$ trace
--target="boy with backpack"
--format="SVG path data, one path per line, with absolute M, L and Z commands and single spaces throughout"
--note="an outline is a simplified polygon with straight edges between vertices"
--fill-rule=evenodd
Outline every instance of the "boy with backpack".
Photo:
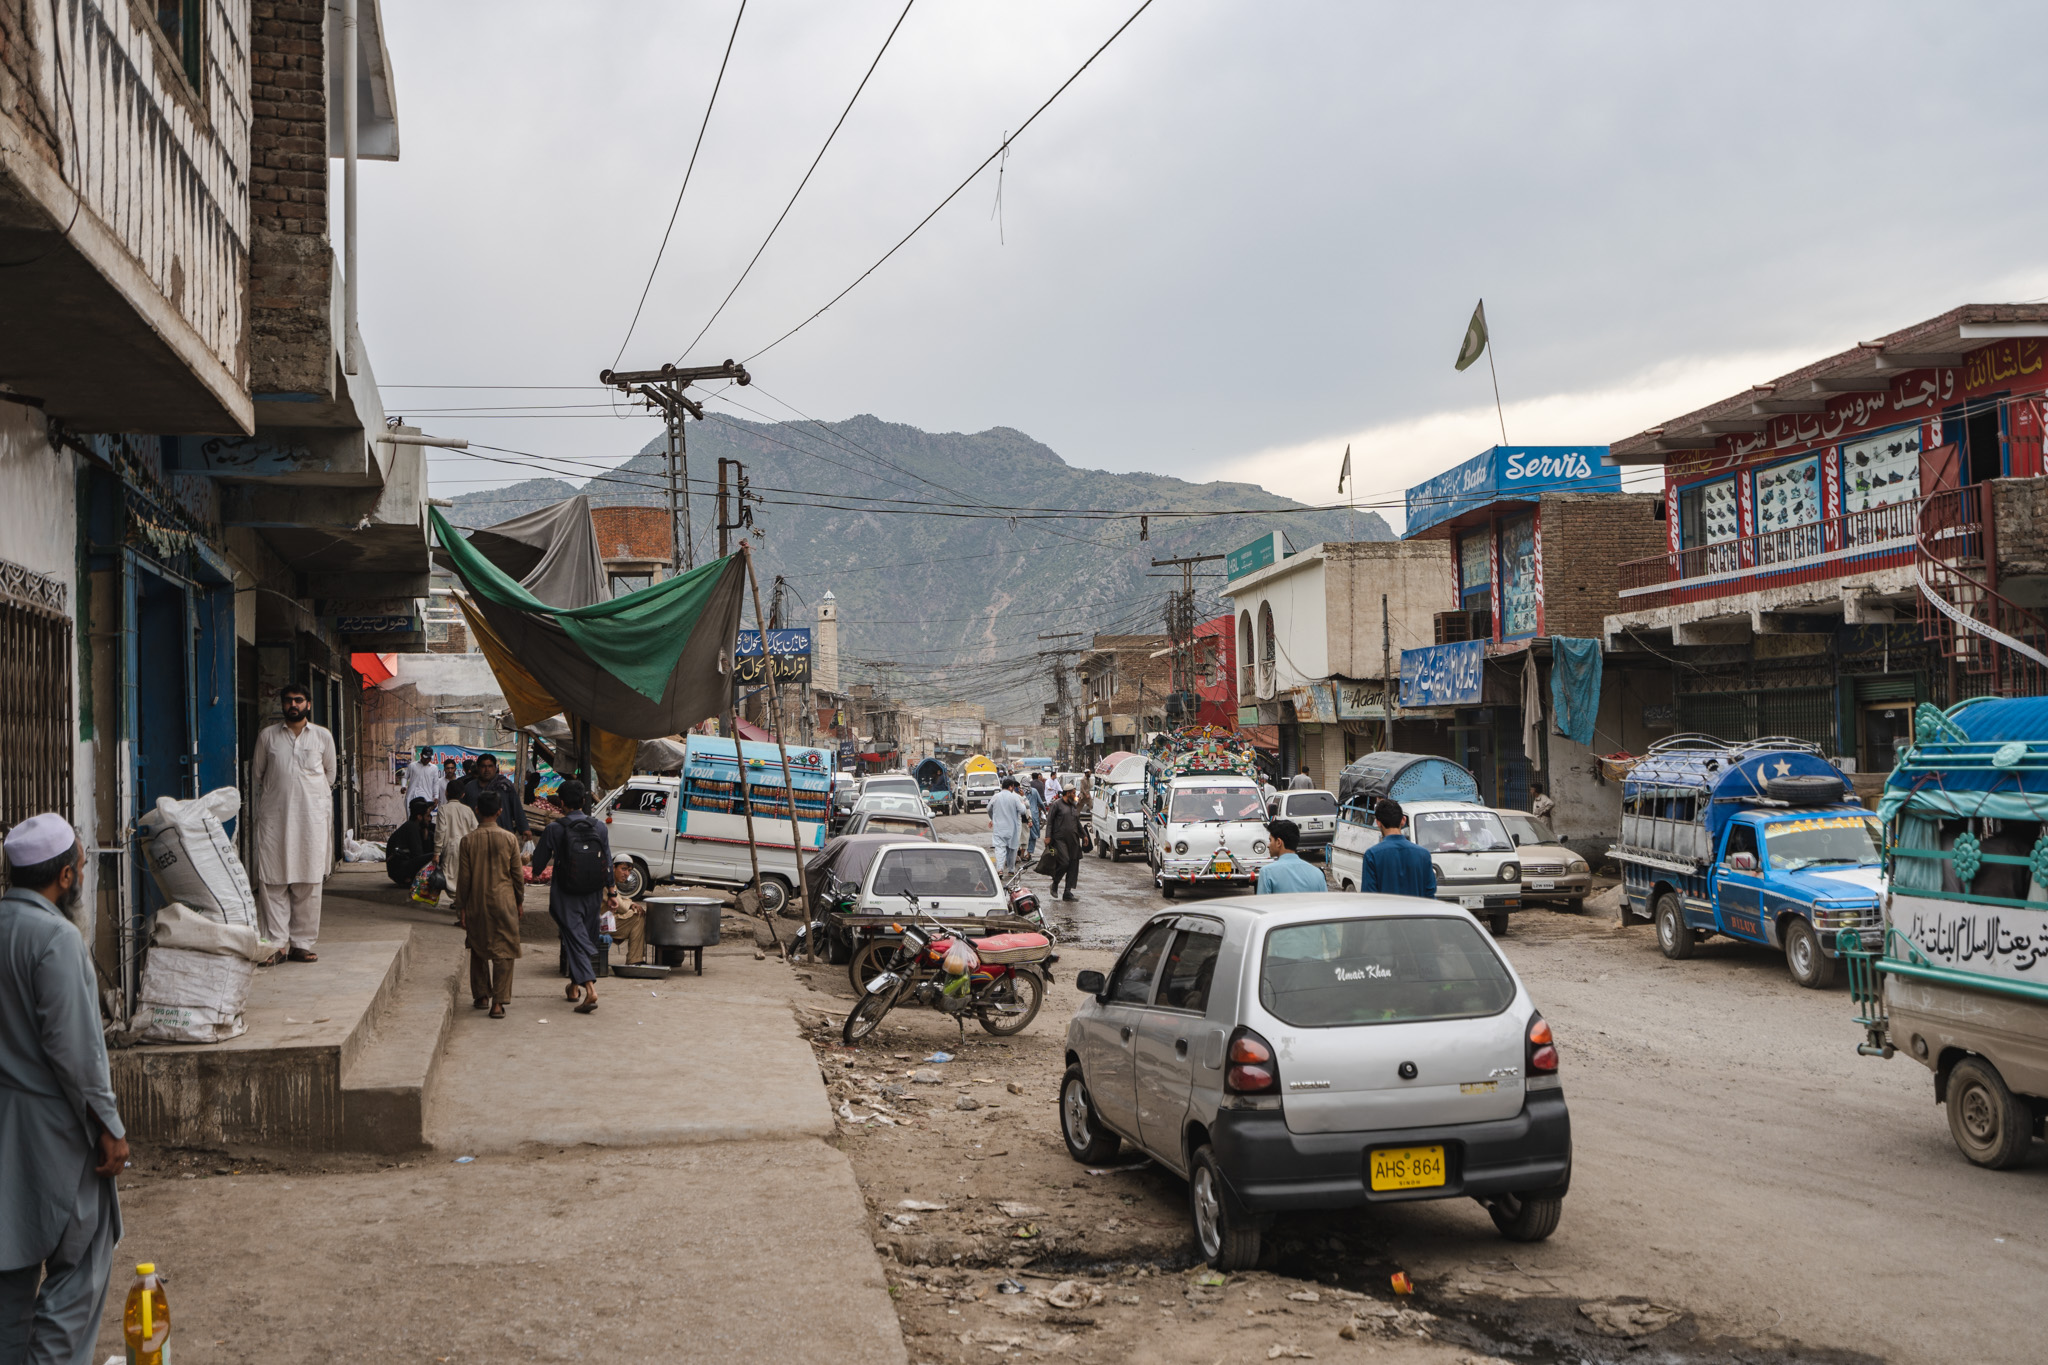
M 589 813 L 590 793 L 586 783 L 573 779 L 563 783 L 558 796 L 567 814 L 543 831 L 531 864 L 536 878 L 552 864 L 556 867 L 550 884 L 549 911 L 561 934 L 570 984 L 564 998 L 575 1002 L 576 1013 L 592 1013 L 598 1005 L 594 982 L 594 961 L 598 948 L 598 919 L 612 874 L 612 857 L 607 828 Z

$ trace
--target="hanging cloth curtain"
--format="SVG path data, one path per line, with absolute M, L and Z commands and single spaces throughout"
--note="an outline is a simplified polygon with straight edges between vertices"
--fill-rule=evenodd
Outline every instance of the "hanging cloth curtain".
M 1525 651 L 1525 665 L 1522 678 L 1522 742 L 1525 755 L 1532 771 L 1542 771 L 1541 725 L 1543 713 L 1539 673 L 1534 648 Z
M 1552 637 L 1552 700 L 1554 732 L 1588 748 L 1594 744 L 1595 724 L 1601 689 L 1603 664 L 1602 646 L 1600 640 L 1563 637 Z

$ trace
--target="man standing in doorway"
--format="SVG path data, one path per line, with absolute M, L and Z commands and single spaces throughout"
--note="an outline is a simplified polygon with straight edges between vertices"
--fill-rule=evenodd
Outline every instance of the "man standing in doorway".
M 1289 790 L 1306 790 L 1314 788 L 1314 783 L 1308 767 L 1304 765 L 1300 770 L 1289 782 Z
M 405 794 L 409 811 L 413 800 L 424 799 L 437 807 L 444 797 L 446 781 L 441 767 L 433 761 L 431 747 L 422 746 L 418 749 L 415 761 L 406 768 L 404 775 Z
M 999 869 L 1006 876 L 1016 865 L 1021 841 L 1029 822 L 1028 808 L 1017 792 L 1018 784 L 1014 777 L 1003 777 L 1001 784 L 1002 790 L 991 800 L 989 808 L 993 846 Z
M 494 818 L 501 827 L 522 838 L 529 833 L 529 821 L 515 785 L 511 778 L 499 773 L 496 756 L 487 753 L 478 757 L 474 778 L 467 790 L 466 802 L 478 815 L 481 823 L 485 823 L 480 799 L 488 793 L 497 793 L 501 800 Z
M 0 1184 L 0 1360 L 90 1365 L 115 1251 L 123 1231 L 114 1179 L 128 1162 L 128 1146 L 111 1087 L 93 968 L 83 938 L 65 914 L 77 903 L 83 868 L 82 849 L 71 827 L 59 814 L 42 813 L 23 821 L 7 834 L 4 847 L 10 885 L 0 903 L 0 1168 L 7 1176 Z
M 1543 784 L 1532 782 L 1529 786 L 1531 797 L 1530 812 L 1539 819 L 1547 819 L 1554 808 L 1554 801 L 1546 793 Z
M 287 957 L 294 962 L 315 962 L 323 881 L 333 867 L 333 791 L 337 775 L 336 747 L 330 730 L 310 722 L 310 696 L 303 686 L 288 683 L 279 693 L 283 719 L 260 730 L 251 763 L 252 813 L 256 822 L 256 869 L 265 938 L 275 950 L 261 965 L 273 965 Z

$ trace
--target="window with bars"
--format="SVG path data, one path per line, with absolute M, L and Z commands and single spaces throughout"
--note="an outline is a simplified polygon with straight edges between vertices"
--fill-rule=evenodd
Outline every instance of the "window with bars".
M 1838 752 L 1836 691 L 1829 686 L 1750 689 L 1682 694 L 1678 698 L 1679 730 L 1708 734 L 1727 741 L 1745 741 L 1771 736 L 1788 736 L 1820 744 L 1830 752 Z
M 62 614 L 0 597 L 0 829 L 9 828 L 30 816 L 51 810 L 73 820 L 71 624 Z

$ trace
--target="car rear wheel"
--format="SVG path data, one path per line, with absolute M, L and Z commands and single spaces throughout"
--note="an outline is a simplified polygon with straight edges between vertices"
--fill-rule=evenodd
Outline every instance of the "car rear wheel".
M 764 875 L 760 880 L 758 886 L 760 914 L 765 917 L 775 917 L 789 904 L 790 890 L 789 885 L 777 876 Z
M 652 886 L 652 878 L 645 864 L 636 858 L 632 863 L 626 881 L 617 884 L 620 894 L 627 900 L 637 900 Z
M 1697 935 L 1684 921 L 1682 900 L 1676 891 L 1666 891 L 1654 902 L 1653 917 L 1660 951 L 1670 960 L 1685 960 L 1693 957 L 1697 944 Z
M 1830 957 L 1823 951 L 1817 934 L 1804 918 L 1792 918 L 1783 932 L 1784 948 L 1789 971 L 1795 982 L 1809 989 L 1826 989 L 1834 983 L 1838 959 Z
M 1069 1066 L 1062 1081 L 1060 1111 L 1062 1134 L 1071 1157 L 1086 1166 L 1102 1166 L 1117 1155 L 1122 1141 L 1117 1135 L 1102 1126 L 1094 1111 L 1079 1063 Z
M 1508 930 L 1511 916 L 1508 912 L 1492 912 L 1487 917 L 1490 930 L 1493 936 L 1497 938 L 1504 936 Z
M 1524 1195 L 1509 1195 L 1498 1196 L 1488 1204 L 1488 1211 L 1497 1228 L 1508 1240 L 1520 1242 L 1538 1242 L 1546 1239 L 1554 1233 L 1561 1219 L 1562 1196 Z
M 1979 1057 L 1967 1058 L 1955 1066 L 1947 1080 L 1947 1112 L 1953 1140 L 1970 1162 L 1990 1169 L 2011 1169 L 2021 1164 L 2027 1156 L 2033 1125 L 2032 1114 L 2013 1095 L 1994 1066 Z
M 1217 1271 L 1243 1271 L 1255 1268 L 1260 1258 L 1261 1231 L 1250 1217 L 1237 1208 L 1228 1192 L 1210 1146 L 1204 1145 L 1195 1151 L 1189 1182 L 1191 1212 L 1201 1256 Z

